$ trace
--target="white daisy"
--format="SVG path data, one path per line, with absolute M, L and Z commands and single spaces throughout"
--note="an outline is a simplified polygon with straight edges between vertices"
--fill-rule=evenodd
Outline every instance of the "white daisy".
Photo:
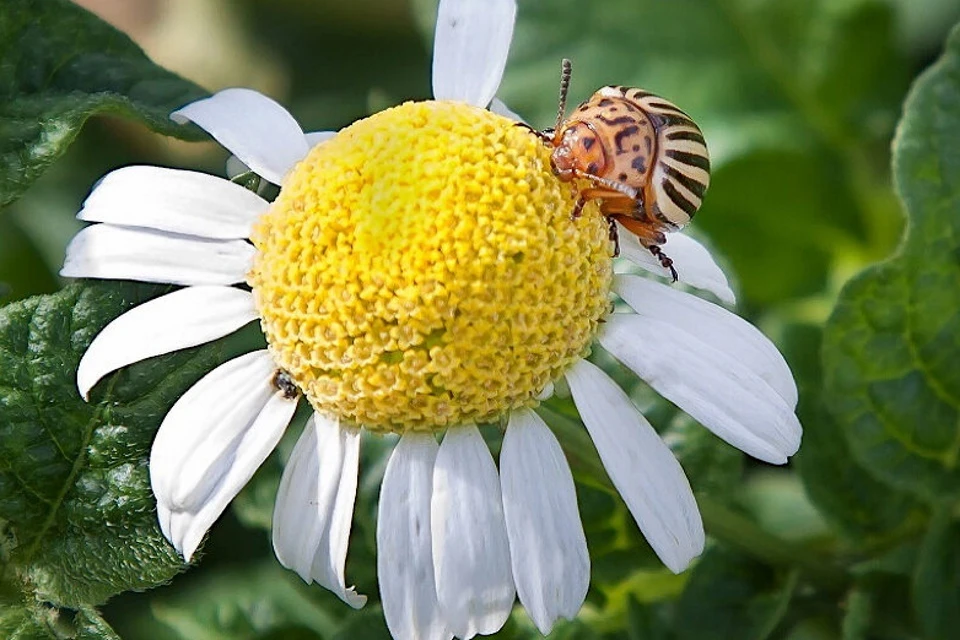
M 78 216 L 94 224 L 79 233 L 68 248 L 63 276 L 165 282 L 186 287 L 139 306 L 108 325 L 91 344 L 78 369 L 78 387 L 84 398 L 102 377 L 133 362 L 214 340 L 258 319 L 269 346 L 215 368 L 180 398 L 163 420 L 151 452 L 150 471 L 162 532 L 189 562 L 206 532 L 277 444 L 303 394 L 315 409 L 287 464 L 277 496 L 273 525 L 273 545 L 280 563 L 358 607 L 366 601 L 345 581 L 344 568 L 356 492 L 361 429 L 401 434 L 382 479 L 377 528 L 379 586 L 387 623 L 395 639 L 467 637 L 493 633 L 505 623 L 517 595 L 538 628 L 548 634 L 557 619 L 575 617 L 587 593 L 590 565 L 571 472 L 556 439 L 535 409 L 562 375 L 611 479 L 655 552 L 672 571 L 681 572 L 704 548 L 704 532 L 694 497 L 678 461 L 629 398 L 601 369 L 584 359 L 594 341 L 718 436 L 760 460 L 782 465 L 798 448 L 801 430 L 794 413 L 798 392 L 779 351 L 754 327 L 716 304 L 637 275 L 613 276 L 607 227 L 593 204 L 572 221 L 570 192 L 550 172 L 549 153 L 529 132 L 487 111 L 504 70 L 516 9 L 513 0 L 441 0 L 433 65 L 435 102 L 404 104 L 312 141 L 282 107 L 255 92 L 232 88 L 178 110 L 172 117 L 202 126 L 244 164 L 282 189 L 273 204 L 232 182 L 195 172 L 139 166 L 116 170 L 99 182 Z M 673 233 L 665 248 L 679 267 L 681 281 L 732 303 L 734 294 L 708 252 L 692 239 Z M 659 276 L 668 275 L 628 232 L 620 235 L 623 256 Z M 506 425 L 498 469 L 476 425 L 499 420 Z M 611 289 L 633 310 L 608 315 Z

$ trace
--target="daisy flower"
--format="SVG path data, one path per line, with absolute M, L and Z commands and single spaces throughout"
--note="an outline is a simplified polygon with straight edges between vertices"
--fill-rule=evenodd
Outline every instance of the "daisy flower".
M 548 149 L 526 129 L 489 110 L 505 66 L 516 10 L 513 0 L 441 0 L 432 69 L 435 101 L 407 103 L 357 122 L 338 133 L 310 135 L 278 104 L 250 90 L 230 89 L 177 110 L 172 118 L 197 123 L 255 172 L 281 188 L 274 203 L 228 180 L 189 171 L 136 165 L 108 173 L 87 199 L 78 217 L 91 223 L 69 245 L 62 275 L 172 283 L 185 287 L 139 306 L 110 323 L 93 341 L 78 367 L 78 387 L 84 398 L 104 375 L 134 362 L 219 338 L 258 320 L 268 345 L 213 369 L 182 396 L 164 417 L 151 450 L 150 473 L 162 531 L 188 562 L 208 529 L 273 450 L 303 396 L 314 410 L 285 468 L 276 501 L 271 538 L 280 563 L 359 608 L 367 599 L 346 584 L 344 569 L 357 485 L 361 430 L 400 435 L 383 476 L 377 520 L 378 579 L 386 622 L 395 639 L 441 639 L 494 633 L 506 622 L 517 596 L 541 632 L 548 633 L 558 618 L 576 616 L 587 593 L 590 565 L 572 475 L 555 437 L 535 409 L 563 378 L 608 473 L 651 546 L 669 569 L 680 573 L 704 548 L 704 531 L 693 494 L 678 461 L 622 389 L 585 356 L 598 345 L 718 436 L 756 458 L 780 465 L 798 449 L 801 429 L 794 412 L 798 394 L 790 371 L 777 349 L 756 328 L 716 304 L 649 278 L 613 273 L 608 226 L 594 204 L 572 220 L 572 195 L 551 173 Z M 708 252 L 692 239 L 673 233 L 665 248 L 678 265 L 681 281 L 731 303 L 734 295 Z M 628 232 L 621 234 L 623 256 L 659 276 L 668 275 Z M 476 425 L 500 422 L 505 428 L 498 468 Z M 633 310 L 610 314 L 611 290 Z

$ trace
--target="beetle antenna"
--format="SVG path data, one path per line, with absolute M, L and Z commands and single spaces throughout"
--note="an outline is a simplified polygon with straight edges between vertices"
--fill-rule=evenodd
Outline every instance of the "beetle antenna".
M 588 180 L 597 185 L 620 193 L 629 198 L 636 200 L 640 194 L 637 189 L 621 182 L 610 179 L 600 176 L 593 175 L 574 168 L 573 173 L 578 178 Z
M 630 186 L 620 182 L 600 177 L 591 177 L 591 180 L 597 184 L 611 189 L 617 191 L 630 198 L 635 199 L 637 198 L 639 194 L 638 190 Z
M 569 59 L 563 58 L 561 65 L 561 73 L 559 99 L 559 104 L 555 130 L 559 130 L 564 118 L 567 98 L 572 72 L 572 64 Z

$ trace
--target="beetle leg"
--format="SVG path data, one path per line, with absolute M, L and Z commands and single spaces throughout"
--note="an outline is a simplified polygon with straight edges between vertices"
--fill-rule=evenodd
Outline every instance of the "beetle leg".
M 647 249 L 660 262 L 661 266 L 669 272 L 674 282 L 678 282 L 678 273 L 671 258 L 662 251 L 661 245 L 667 241 L 663 232 L 646 220 L 639 220 L 628 215 L 611 212 L 605 212 L 612 215 L 627 229 L 636 235 L 641 245 Z
M 536 136 L 545 144 L 549 146 L 554 146 L 554 139 L 555 137 L 553 129 L 537 130 L 525 122 L 516 122 L 514 126 L 525 128 L 532 134 Z
M 666 269 L 671 273 L 673 282 L 678 282 L 678 273 L 671 258 L 666 255 L 658 244 L 650 244 L 647 248 L 659 261 L 662 267 Z
M 618 257 L 620 254 L 619 235 L 616 220 L 611 216 L 606 217 L 609 227 L 609 238 L 614 244 L 614 248 L 613 257 Z
M 650 219 L 647 214 L 646 208 L 642 198 L 637 198 L 634 202 L 634 209 L 631 215 L 638 220 L 649 221 Z
M 633 217 L 634 213 L 633 208 L 626 212 L 618 206 L 616 209 L 604 210 L 609 215 L 615 215 L 620 223 L 627 229 L 637 236 L 643 246 L 648 247 L 652 245 L 660 245 L 666 243 L 666 238 L 662 231 L 659 230 L 657 226 L 645 218 L 640 219 Z
M 608 217 L 613 217 L 620 221 L 629 230 L 635 235 L 640 236 L 647 236 L 646 230 L 647 226 L 644 222 L 633 217 L 635 209 L 633 202 L 622 196 L 611 198 L 604 201 L 601 206 L 601 212 Z M 628 227 L 626 221 L 630 221 L 633 225 Z M 636 225 L 640 225 L 642 229 L 638 230 Z
M 607 203 L 613 198 L 620 199 L 624 196 L 617 192 L 604 189 L 592 188 L 580 189 L 575 185 L 571 184 L 571 193 L 575 200 L 575 204 L 574 209 L 571 215 L 572 220 L 579 218 L 586 203 L 595 199 L 603 201 L 601 209 L 605 216 Z
M 573 190 L 576 197 L 576 201 L 573 209 L 571 213 L 571 220 L 577 220 L 581 216 L 583 208 L 587 201 L 587 197 L 583 193 L 578 191 L 574 188 Z

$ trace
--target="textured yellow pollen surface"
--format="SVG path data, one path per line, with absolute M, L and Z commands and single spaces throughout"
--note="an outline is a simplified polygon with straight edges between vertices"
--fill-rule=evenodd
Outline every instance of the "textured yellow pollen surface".
M 252 239 L 259 252 L 249 277 L 271 354 L 302 390 L 315 409 L 379 431 L 432 430 L 451 425 L 494 420 L 511 409 L 536 404 L 536 395 L 587 351 L 602 318 L 608 313 L 612 247 L 606 223 L 592 205 L 577 221 L 570 218 L 573 202 L 570 189 L 551 174 L 548 149 L 529 131 L 507 119 L 458 102 L 406 103 L 355 123 L 315 149 L 288 176 L 276 201 L 255 227 Z

